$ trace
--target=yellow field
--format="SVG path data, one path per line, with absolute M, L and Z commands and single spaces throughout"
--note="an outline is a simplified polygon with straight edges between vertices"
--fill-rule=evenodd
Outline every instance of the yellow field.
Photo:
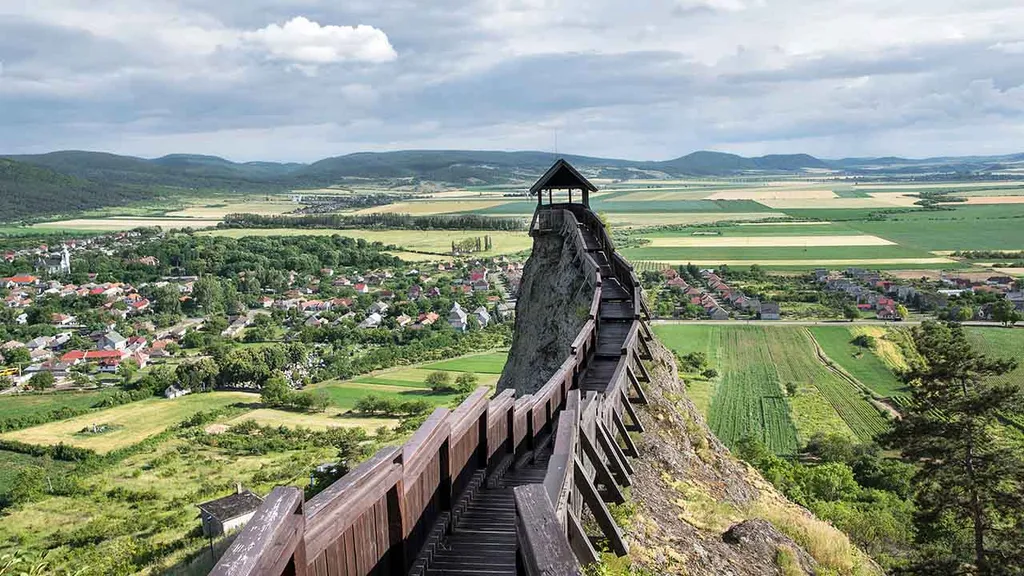
M 437 262 L 442 261 L 449 262 L 453 260 L 453 257 L 449 256 L 444 256 L 432 254 L 426 254 L 397 250 L 392 251 L 386 251 L 386 253 L 396 257 L 406 262 Z
M 887 329 L 881 326 L 850 326 L 850 333 L 855 337 L 862 334 L 875 338 L 875 344 L 873 350 L 886 365 L 891 369 L 897 372 L 908 369 L 907 361 L 898 345 L 894 342 L 884 339 Z
M 220 223 L 220 219 L 181 218 L 177 219 L 171 218 L 112 217 L 107 218 L 85 219 L 73 219 L 35 224 L 31 227 L 43 229 L 62 229 L 92 231 L 110 231 L 129 230 L 140 227 L 147 227 L 158 226 L 165 229 L 178 228 L 191 228 L 196 229 L 214 227 Z
M 840 266 L 851 266 L 933 264 L 947 264 L 955 262 L 947 258 L 936 257 L 934 258 L 888 258 L 866 259 L 791 259 L 769 260 L 658 260 L 657 263 L 666 264 L 672 266 L 685 265 L 689 263 L 700 266 L 716 266 L 724 264 L 730 266 L 747 267 L 752 265 L 767 266 L 800 266 L 819 265 L 835 267 Z M 633 261 L 636 263 L 644 261 Z
M 139 401 L 76 417 L 4 434 L 1 438 L 33 444 L 48 445 L 63 443 L 89 449 L 102 453 L 138 443 L 146 438 L 159 433 L 200 411 L 207 411 L 238 403 L 251 403 L 260 401 L 258 395 L 239 392 L 213 392 L 202 394 L 194 394 L 171 400 L 156 398 Z M 94 435 L 82 435 L 81 431 L 95 425 L 107 425 L 117 427 L 111 431 Z
M 881 202 L 895 206 L 906 207 L 913 207 L 920 198 L 908 194 L 879 192 L 870 192 L 868 194 L 871 198 Z
M 981 205 L 1004 204 L 1015 204 L 1024 203 L 1024 196 L 969 196 L 966 203 L 970 205 Z
M 234 202 L 219 206 L 215 206 L 210 203 L 206 205 L 196 205 L 177 211 L 167 213 L 167 216 L 207 219 L 222 219 L 226 214 L 243 213 L 266 215 L 277 215 L 287 213 L 300 207 L 301 205 L 284 198 L 277 201 Z
M 304 427 L 311 429 L 324 430 L 330 428 L 362 428 L 371 432 L 382 426 L 393 427 L 398 423 L 398 419 L 378 418 L 366 418 L 347 416 L 342 416 L 341 411 L 330 409 L 324 413 L 304 413 L 271 409 L 256 409 L 224 423 L 227 427 L 236 425 L 246 420 L 255 420 L 259 425 L 270 426 Z
M 780 222 L 743 222 L 736 224 L 739 226 L 777 226 L 781 225 L 792 226 L 816 226 L 833 224 L 831 221 L 784 221 Z
M 826 209 L 847 209 L 892 207 L 893 203 L 885 200 L 873 198 L 843 198 L 839 197 L 825 198 L 788 199 L 784 197 L 781 199 L 758 200 L 758 202 L 768 207 L 775 209 L 812 209 L 817 208 Z
M 1024 268 L 993 268 L 998 272 L 1006 275 L 1018 277 L 1024 277 Z
M 430 215 L 486 209 L 506 203 L 508 199 L 498 200 L 432 200 L 400 202 L 392 204 L 367 208 L 354 212 L 356 214 L 389 213 L 419 215 Z
M 894 245 L 895 243 L 877 236 L 865 235 L 837 235 L 831 236 L 822 235 L 818 236 L 761 236 L 741 237 L 699 236 L 654 238 L 645 246 L 652 247 L 798 247 L 821 246 L 873 246 Z
M 391 230 L 360 230 L 302 229 L 219 229 L 207 232 L 208 234 L 238 238 L 246 236 L 328 235 L 333 234 L 396 246 L 409 250 L 443 253 L 450 253 L 452 241 L 457 242 L 465 239 L 490 236 L 493 243 L 493 249 L 479 254 L 486 255 L 508 254 L 530 249 L 532 245 L 532 238 L 524 232 L 503 231 Z M 427 260 L 435 260 L 438 256 L 428 255 L 418 255 Z
M 672 190 L 667 190 L 663 189 L 655 190 L 646 190 L 632 193 L 610 199 L 609 202 L 630 201 L 661 201 L 684 200 L 703 199 L 708 197 L 708 191 L 695 191 L 682 188 Z M 600 196 L 598 193 L 590 196 L 596 198 Z

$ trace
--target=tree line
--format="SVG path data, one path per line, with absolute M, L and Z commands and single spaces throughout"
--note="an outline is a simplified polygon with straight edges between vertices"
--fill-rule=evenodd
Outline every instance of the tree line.
M 471 214 L 435 215 L 416 216 L 408 214 L 379 213 L 359 215 L 323 214 L 296 216 L 282 216 L 241 213 L 226 215 L 219 227 L 226 228 L 300 228 L 323 229 L 370 229 L 471 230 L 519 231 L 526 229 L 526 221 L 522 218 L 502 218 Z

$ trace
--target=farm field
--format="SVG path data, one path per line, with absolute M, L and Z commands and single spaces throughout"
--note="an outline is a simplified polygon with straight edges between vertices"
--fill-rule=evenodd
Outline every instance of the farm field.
M 881 397 L 899 396 L 905 392 L 905 386 L 898 380 L 893 372 L 875 352 L 856 345 L 851 342 L 856 335 L 853 329 L 843 326 L 817 326 L 809 328 L 812 334 L 827 356 L 839 365 L 848 373 Z M 876 347 L 886 346 L 887 342 L 883 341 L 883 335 L 870 335 L 876 339 Z
M 247 420 L 252 420 L 263 426 L 271 426 L 302 427 L 315 430 L 324 430 L 330 428 L 362 428 L 368 431 L 372 431 L 382 426 L 391 427 L 396 423 L 396 419 L 384 418 L 368 418 L 348 416 L 344 416 L 342 411 L 329 408 L 325 413 L 307 413 L 261 408 L 246 413 L 223 423 L 228 426 L 235 425 Z
M 666 345 L 682 354 L 694 351 L 706 351 L 711 366 L 719 371 L 718 383 L 692 380 L 687 390 L 698 408 L 705 413 L 712 428 L 726 443 L 732 445 L 746 434 L 758 434 L 779 454 L 790 453 L 816 433 L 838 433 L 866 441 L 888 427 L 888 421 L 863 395 L 859 389 L 826 369 L 816 356 L 810 334 L 804 328 L 791 326 L 725 326 L 676 324 L 655 326 L 654 330 Z M 786 395 L 786 384 L 795 389 L 795 395 Z M 792 427 L 792 434 L 784 432 Z
M 621 250 L 627 259 L 667 261 L 732 261 L 736 260 L 755 261 L 765 261 L 778 260 L 794 261 L 807 260 L 817 262 L 852 260 L 864 261 L 877 260 L 883 261 L 928 259 L 928 263 L 952 260 L 947 259 L 933 260 L 935 256 L 919 250 L 897 246 L 818 246 L 810 244 L 803 247 L 786 246 L 778 247 L 755 246 L 751 247 L 715 247 L 711 246 L 697 247 L 692 246 L 670 247 L 645 246 L 636 248 L 628 248 Z
M 979 351 L 993 358 L 1016 358 L 1020 364 L 1014 371 L 999 377 L 999 381 L 1016 383 L 1024 387 L 1024 330 L 1020 329 L 966 327 L 967 333 L 970 341 Z
M 213 392 L 205 394 L 194 394 L 171 400 L 160 398 L 147 399 L 60 421 L 3 434 L 0 438 L 14 440 L 31 444 L 49 445 L 63 443 L 89 449 L 102 453 L 135 444 L 172 426 L 200 411 L 207 411 L 239 403 L 247 404 L 259 401 L 257 395 L 239 392 Z M 94 425 L 112 426 L 111 430 L 93 435 L 80 433 Z
M 300 235 L 319 236 L 335 234 L 399 247 L 407 251 L 429 252 L 441 255 L 450 254 L 452 242 L 487 236 L 491 237 L 493 244 L 492 250 L 480 253 L 486 255 L 509 254 L 532 249 L 532 238 L 524 231 L 496 231 L 400 230 L 343 230 L 321 229 L 286 228 L 284 229 L 219 229 L 206 232 L 207 234 L 237 238 L 248 236 L 277 236 Z M 422 255 L 428 258 L 434 258 L 429 255 Z
M 220 219 L 154 217 L 150 218 L 136 217 L 109 217 L 107 218 L 80 218 L 34 224 L 29 228 L 43 230 L 62 230 L 106 232 L 128 230 L 140 227 L 159 227 L 167 229 L 189 228 L 198 229 L 214 227 L 219 223 Z
M 500 375 L 506 362 L 508 353 L 506 352 L 496 352 L 485 354 L 466 356 L 436 363 L 425 366 L 424 368 L 430 370 L 440 370 L 460 372 L 477 372 L 479 377 L 482 374 L 489 374 Z

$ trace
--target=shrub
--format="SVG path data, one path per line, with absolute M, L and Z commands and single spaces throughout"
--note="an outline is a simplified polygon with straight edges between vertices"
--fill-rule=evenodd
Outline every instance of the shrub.
M 426 386 L 435 392 L 443 392 L 451 389 L 452 383 L 452 379 L 450 373 L 441 371 L 434 371 L 427 375 L 425 382 Z
M 478 379 L 475 373 L 465 372 L 460 374 L 455 380 L 455 390 L 461 393 L 466 393 L 474 391 L 477 386 Z
M 851 343 L 862 348 L 869 349 L 873 349 L 876 343 L 874 337 L 867 334 L 859 334 L 851 340 Z

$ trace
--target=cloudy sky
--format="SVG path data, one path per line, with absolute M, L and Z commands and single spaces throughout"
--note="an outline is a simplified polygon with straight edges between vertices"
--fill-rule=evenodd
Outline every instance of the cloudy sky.
M 747 154 L 806 152 L 822 156 L 993 154 L 1024 151 L 1024 1 L 1009 0 L 251 0 L 0 0 L 0 153 L 31 153 L 72 148 L 151 156 L 175 152 L 214 154 L 237 160 L 307 161 L 357 151 L 425 148 L 553 150 L 582 154 L 659 160 L 705 148 Z

